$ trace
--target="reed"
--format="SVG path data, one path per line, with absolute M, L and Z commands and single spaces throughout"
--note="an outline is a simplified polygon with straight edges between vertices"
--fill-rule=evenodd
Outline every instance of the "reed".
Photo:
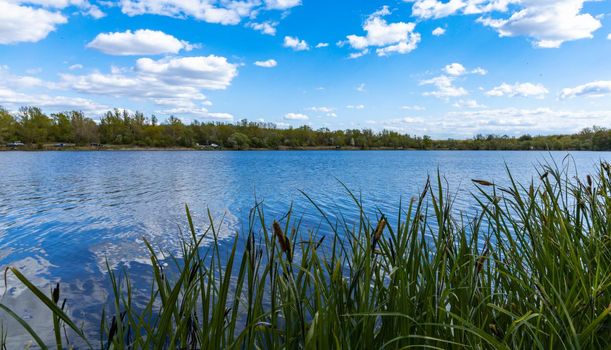
M 564 167 L 541 166 L 540 177 L 527 184 L 518 184 L 509 172 L 509 185 L 503 187 L 491 180 L 474 180 L 473 195 L 479 206 L 478 214 L 470 216 L 458 214 L 452 209 L 452 198 L 439 175 L 425 186 L 421 194 L 401 209 L 394 226 L 380 213 L 370 219 L 354 195 L 359 222 L 334 221 L 312 201 L 328 226 L 326 239 L 317 229 L 303 232 L 299 219 L 293 219 L 290 212 L 279 222 L 268 225 L 261 207 L 255 205 L 247 231 L 236 236 L 228 252 L 221 250 L 214 221 L 202 235 L 197 234 L 187 207 L 189 234 L 182 242 L 181 258 L 169 259 L 174 266 L 164 267 L 162 256 L 147 242 L 154 284 L 145 303 L 136 305 L 129 274 L 109 270 L 113 297 L 112 306 L 102 311 L 99 340 L 93 341 L 70 317 L 66 306 L 60 302 L 59 285 L 49 297 L 16 269 L 8 269 L 52 311 L 56 347 L 69 346 L 110 349 L 299 349 L 400 349 L 413 348 L 448 349 L 607 349 L 611 341 L 611 175 L 608 163 L 601 163 L 599 172 L 579 181 Z M 0 310 L 22 325 L 41 349 L 50 346 L 21 318 L 1 303 Z M 213 237 L 212 245 L 202 246 L 205 235 Z M 4 331 L 0 328 L 0 341 L 5 342 Z M 245 249 L 237 249 L 243 241 Z

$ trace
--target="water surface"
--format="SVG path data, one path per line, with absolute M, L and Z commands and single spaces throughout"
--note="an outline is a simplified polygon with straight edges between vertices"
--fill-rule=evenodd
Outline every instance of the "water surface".
M 216 219 L 224 218 L 222 237 L 229 238 L 246 223 L 249 211 L 257 200 L 262 202 L 268 219 L 283 217 L 292 203 L 296 215 L 303 218 L 303 225 L 312 228 L 321 223 L 320 216 L 300 191 L 307 193 L 326 211 L 332 214 L 341 212 L 350 220 L 356 218 L 355 206 L 340 181 L 362 198 L 366 207 L 373 212 L 380 210 L 393 218 L 401 199 L 406 200 L 419 193 L 428 175 L 435 175 L 438 169 L 446 177 L 451 189 L 457 193 L 456 209 L 467 211 L 475 205 L 470 193 L 474 188 L 470 179 L 484 179 L 501 183 L 506 182 L 505 163 L 519 180 L 527 181 L 536 176 L 535 164 L 553 160 L 561 164 L 568 153 L 556 152 L 399 151 L 177 152 L 111 151 L 103 152 L 0 152 L 0 267 L 16 266 L 41 287 L 48 289 L 51 283 L 61 282 L 75 316 L 95 313 L 108 298 L 105 260 L 113 267 L 126 266 L 134 272 L 148 271 L 146 253 L 142 241 L 143 236 L 161 249 L 172 250 L 176 248 L 178 230 L 186 226 L 184 206 L 188 204 L 199 227 L 207 226 L 207 208 Z M 2 300 L 39 327 L 50 323 L 43 309 L 13 279 L 9 279 L 9 290 Z M 592 171 L 599 160 L 611 160 L 611 153 L 573 152 L 570 159 L 582 174 Z M 22 333 L 14 324 L 10 324 L 11 335 Z M 16 336 L 13 341 L 25 341 L 26 337 Z

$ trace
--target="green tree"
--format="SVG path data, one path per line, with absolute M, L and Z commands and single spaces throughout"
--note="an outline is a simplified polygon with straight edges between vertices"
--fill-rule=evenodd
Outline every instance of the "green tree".
M 52 122 L 51 137 L 54 141 L 59 142 L 70 143 L 74 142 L 74 133 L 73 126 L 71 122 L 70 117 L 65 113 L 52 114 Z
M 228 139 L 230 146 L 236 149 L 248 149 L 250 145 L 250 140 L 248 136 L 244 134 L 239 132 L 235 132 Z
M 17 121 L 8 111 L 1 107 L 0 108 L 0 143 L 5 143 L 9 142 L 14 141 L 17 136 L 18 128 L 19 126 Z
M 73 111 L 69 113 L 70 117 L 70 122 L 72 126 L 74 142 L 80 145 L 88 144 L 93 143 L 98 143 L 100 139 L 98 131 L 98 126 L 95 121 L 91 119 L 86 117 L 82 112 L 78 111 Z
M 19 115 L 20 135 L 23 140 L 23 142 L 31 144 L 33 143 L 42 144 L 48 141 L 50 132 L 53 125 L 52 120 L 47 116 L 37 107 L 21 107 Z

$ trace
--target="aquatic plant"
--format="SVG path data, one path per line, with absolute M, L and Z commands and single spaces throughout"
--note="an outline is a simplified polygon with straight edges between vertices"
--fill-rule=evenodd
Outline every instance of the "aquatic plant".
M 109 270 L 113 299 L 111 308 L 101 311 L 100 340 L 95 342 L 73 321 L 61 301 L 58 285 L 49 297 L 15 268 L 8 269 L 52 311 L 56 347 L 68 346 L 61 339 L 72 335 L 72 345 L 81 348 L 129 349 L 273 349 L 277 348 L 298 349 L 402 349 L 410 347 L 440 349 L 592 349 L 609 347 L 611 335 L 611 166 L 603 161 L 596 174 L 581 181 L 565 168 L 541 166 L 540 177 L 527 184 L 518 184 L 510 174 L 507 187 L 491 180 L 473 180 L 473 195 L 479 205 L 479 214 L 470 216 L 457 214 L 452 208 L 452 198 L 440 175 L 400 210 L 394 226 L 380 213 L 371 219 L 353 194 L 359 221 L 333 220 L 311 200 L 330 234 L 324 235 L 318 230 L 302 231 L 301 221 L 288 215 L 269 226 L 260 205 L 252 209 L 247 231 L 236 235 L 229 251 L 222 251 L 214 222 L 199 235 L 187 207 L 188 236 L 182 240 L 181 258 L 164 259 L 147 241 L 154 284 L 146 301 L 137 307 L 129 274 Z M 48 347 L 34 329 L 2 303 L 2 311 L 19 322 L 41 349 Z M 212 237 L 212 245 L 201 244 L 206 236 Z

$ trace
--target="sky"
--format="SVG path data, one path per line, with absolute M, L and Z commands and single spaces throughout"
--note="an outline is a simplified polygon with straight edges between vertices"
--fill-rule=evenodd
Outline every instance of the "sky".
M 25 105 L 39 106 L 48 113 L 78 109 L 97 120 L 112 107 L 153 114 L 162 120 L 173 115 L 188 123 L 194 120 L 232 122 L 243 119 L 271 122 L 281 127 L 306 125 L 336 129 L 367 128 L 443 138 L 467 138 L 479 133 L 508 135 L 572 133 L 593 125 L 611 127 L 611 0 L 601 0 L 281 0 L 0 0 L 0 105 L 13 112 Z

